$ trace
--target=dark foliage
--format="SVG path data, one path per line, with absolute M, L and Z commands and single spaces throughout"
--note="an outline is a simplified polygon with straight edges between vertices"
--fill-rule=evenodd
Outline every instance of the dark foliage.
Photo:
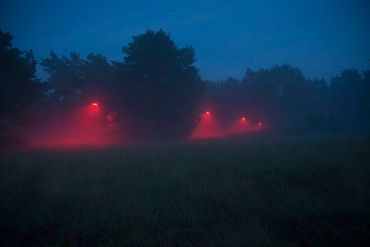
M 45 88 L 35 76 L 36 61 L 33 55 L 32 51 L 22 51 L 12 46 L 12 36 L 8 33 L 3 32 L 0 30 L 0 103 L 0 145 L 8 144 L 11 142 L 17 142 L 18 139 L 13 131 L 14 126 L 24 123 L 29 120 L 26 113 L 32 102 L 42 96 L 43 91 Z
M 355 70 L 346 70 L 328 82 L 323 79 L 307 79 L 299 69 L 290 65 L 276 65 L 271 68 L 255 70 L 247 69 L 244 77 L 240 80 L 230 77 L 220 82 L 202 82 L 195 64 L 195 54 L 192 47 L 178 48 L 170 36 L 162 30 L 156 31 L 149 30 L 144 33 L 134 37 L 130 43 L 123 48 L 124 56 L 122 62 L 112 62 L 102 55 L 92 53 L 83 58 L 75 51 L 65 58 L 51 52 L 49 57 L 42 59 L 41 64 L 49 75 L 47 82 L 50 87 L 48 96 L 39 104 L 45 113 L 55 106 L 67 108 L 71 105 L 85 105 L 92 101 L 101 101 L 106 113 L 114 113 L 116 124 L 121 126 L 126 138 L 164 139 L 181 138 L 188 136 L 196 123 L 201 111 L 212 110 L 220 123 L 227 125 L 234 119 L 245 115 L 252 124 L 261 121 L 270 130 L 296 133 L 301 132 L 370 132 L 370 70 L 363 72 Z M 34 75 L 36 62 L 31 52 L 23 52 L 11 46 L 11 35 L 1 32 L 1 123 L 2 131 L 24 120 L 24 111 L 30 103 L 41 95 L 42 89 L 41 85 Z
M 370 122 L 370 70 L 363 72 L 362 74 L 356 70 L 344 70 L 340 76 L 332 78 L 330 88 L 330 112 L 332 116 L 335 116 L 339 128 L 346 130 L 354 130 L 361 131 L 366 130 L 369 134 Z
M 109 99 L 114 95 L 115 87 L 114 73 L 112 65 L 103 55 L 91 53 L 85 59 L 81 58 L 79 54 L 75 52 L 70 53 L 70 57 L 59 57 L 52 51 L 49 56 L 49 57 L 42 59 L 41 64 L 49 75 L 48 83 L 52 86 L 53 90 L 50 95 L 50 100 L 54 100 L 62 104 L 81 104 L 98 99 L 107 105 L 111 103 Z
M 283 65 L 265 69 L 254 70 L 248 69 L 242 81 L 232 78 L 217 83 L 213 82 L 207 82 L 207 91 L 203 104 L 213 106 L 224 119 L 231 119 L 245 114 L 255 121 L 262 121 L 269 125 L 269 129 L 296 133 L 309 131 L 322 132 L 370 132 L 370 91 L 369 70 L 361 73 L 356 70 L 344 70 L 340 76 L 332 78 L 330 85 L 323 79 L 306 79 L 299 69 L 288 65 Z
M 133 37 L 133 41 L 122 50 L 126 53 L 123 62 L 117 62 L 109 63 L 104 56 L 92 54 L 83 59 L 76 53 L 71 53 L 70 57 L 58 57 L 53 51 L 49 57 L 42 60 L 42 64 L 50 76 L 49 82 L 56 90 L 51 94 L 51 98 L 64 104 L 78 104 L 97 99 L 104 103 L 104 107 L 108 111 L 120 112 L 121 122 L 124 126 L 126 137 L 145 138 L 176 138 L 188 136 L 198 116 L 198 101 L 203 91 L 203 86 L 196 67 L 194 66 L 195 58 L 194 50 L 190 47 L 180 49 L 163 30 L 156 32 L 150 31 L 138 36 Z
M 146 33 L 134 37 L 131 43 L 122 49 L 126 55 L 123 63 L 118 65 L 126 79 L 126 83 L 123 84 L 122 97 L 123 104 L 127 107 L 127 112 L 132 120 L 131 125 L 127 126 L 131 133 L 145 137 L 163 138 L 184 137 L 190 134 L 192 128 L 199 113 L 198 107 L 198 101 L 203 91 L 203 86 L 196 67 L 194 66 L 195 58 L 193 47 L 179 48 L 178 49 L 168 34 L 161 30 L 157 32 L 148 30 Z

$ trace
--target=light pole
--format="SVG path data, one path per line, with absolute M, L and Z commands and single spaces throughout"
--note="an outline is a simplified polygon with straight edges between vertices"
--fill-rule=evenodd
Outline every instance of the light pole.
M 91 105 L 96 109 L 96 131 L 97 139 L 99 139 L 99 131 L 100 133 L 99 128 L 100 130 L 99 126 L 100 128 L 99 112 L 99 104 L 97 102 L 93 102 Z

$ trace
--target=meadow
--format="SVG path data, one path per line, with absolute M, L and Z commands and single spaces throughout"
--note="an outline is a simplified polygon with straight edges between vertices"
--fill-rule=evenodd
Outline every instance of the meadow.
M 262 135 L 247 135 L 228 139 L 166 143 L 131 144 L 118 147 L 71 149 L 30 149 L 1 151 L 0 180 L 0 246 L 363 246 L 370 241 L 370 139 L 358 137 L 268 136 Z

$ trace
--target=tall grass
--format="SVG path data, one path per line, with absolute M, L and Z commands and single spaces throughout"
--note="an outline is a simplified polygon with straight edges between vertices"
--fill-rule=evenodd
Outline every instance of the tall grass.
M 1 153 L 0 180 L 0 228 L 2 246 L 350 246 L 359 246 L 370 242 L 370 141 L 359 138 L 262 138 L 248 137 L 214 141 L 134 145 L 101 149 L 59 150 L 27 150 Z

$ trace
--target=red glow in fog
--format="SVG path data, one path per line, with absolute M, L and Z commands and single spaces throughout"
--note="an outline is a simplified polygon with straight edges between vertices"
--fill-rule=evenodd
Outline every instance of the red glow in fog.
M 250 123 L 248 118 L 244 115 L 236 118 L 230 122 L 219 122 L 215 117 L 210 111 L 206 111 L 200 115 L 200 119 L 193 131 L 193 132 L 190 138 L 197 139 L 207 138 L 214 137 L 221 137 L 236 134 L 256 131 L 264 129 L 263 128 L 262 122 L 257 122 L 256 124 Z
M 263 123 L 261 121 L 257 123 L 257 128 L 260 130 L 264 129 L 263 128 Z
M 215 121 L 210 111 L 206 111 L 200 115 L 200 119 L 192 133 L 190 138 L 196 138 L 194 139 L 205 138 L 214 137 L 219 135 L 218 129 L 216 125 Z
M 83 106 L 66 107 L 58 109 L 57 114 L 50 115 L 46 114 L 44 118 L 36 123 L 30 131 L 29 139 L 32 140 L 31 146 L 41 148 L 61 148 L 65 147 L 70 148 L 75 148 L 87 146 L 103 146 L 107 145 L 118 144 L 122 142 L 124 134 L 120 125 L 115 119 L 118 112 L 107 112 L 98 101 L 93 101 Z M 220 137 L 254 131 L 260 131 L 266 129 L 264 125 L 261 121 L 257 122 L 250 120 L 249 116 L 243 115 L 236 116 L 228 119 L 218 118 L 217 113 L 209 111 L 204 111 L 199 117 L 195 127 L 189 138 L 194 139 L 199 139 L 216 137 Z
M 75 148 L 87 146 L 102 146 L 120 142 L 121 141 L 120 136 L 121 131 L 117 124 L 114 121 L 114 113 L 105 113 L 98 102 L 93 102 L 83 106 L 78 106 L 62 109 L 56 114 L 46 118 L 36 124 L 30 137 L 32 140 L 31 146 L 39 148 Z

